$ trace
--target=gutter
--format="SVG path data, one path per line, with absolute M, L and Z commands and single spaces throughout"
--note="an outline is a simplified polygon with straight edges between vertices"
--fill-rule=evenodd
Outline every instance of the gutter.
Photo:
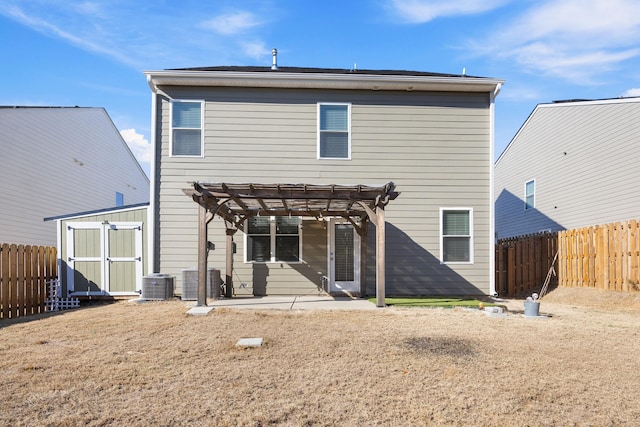
M 415 91 L 481 92 L 492 92 L 495 96 L 504 80 L 488 78 L 461 76 L 457 77 L 439 76 L 397 75 L 316 73 L 264 72 L 162 70 L 164 71 L 145 71 L 148 83 L 152 90 L 157 94 L 159 86 L 192 86 L 205 87 L 210 86 L 282 88 L 303 89 L 331 89 Z
M 495 141 L 495 100 L 501 89 L 502 83 L 497 83 L 495 88 L 491 94 L 490 101 L 490 150 L 489 157 L 490 181 L 489 204 L 489 255 L 489 296 L 496 296 L 495 279 L 495 191 L 494 187 L 495 183 L 495 169 L 494 165 Z
M 147 81 L 152 91 L 151 104 L 151 131 L 150 138 L 152 153 L 152 160 L 150 163 L 150 190 L 149 207 L 147 211 L 148 239 L 149 262 L 147 264 L 148 274 L 152 274 L 156 272 L 156 264 L 159 271 L 159 259 L 157 259 L 156 247 L 155 243 L 156 239 L 156 222 L 157 214 L 156 187 L 156 161 L 157 151 L 156 147 L 157 139 L 156 135 L 157 117 L 156 119 L 157 107 L 157 88 L 148 76 Z

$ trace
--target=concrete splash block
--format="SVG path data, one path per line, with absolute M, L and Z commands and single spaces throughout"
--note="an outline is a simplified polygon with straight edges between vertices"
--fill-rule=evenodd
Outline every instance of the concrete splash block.
M 188 316 L 189 315 L 206 315 L 215 307 L 201 306 L 195 306 L 191 308 L 187 311 Z
M 485 307 L 483 311 L 484 314 L 489 317 L 506 318 L 510 317 L 509 316 L 509 315 L 505 313 L 503 308 L 498 306 L 491 306 L 489 307 Z
M 263 343 L 263 338 L 242 338 L 241 340 L 240 338 L 236 344 L 236 347 L 261 347 Z

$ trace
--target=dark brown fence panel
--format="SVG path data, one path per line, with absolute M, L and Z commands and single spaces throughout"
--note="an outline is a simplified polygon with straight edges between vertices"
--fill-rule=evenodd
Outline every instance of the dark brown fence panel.
M 52 247 L 6 244 L 0 244 L 0 318 L 5 319 L 45 312 L 47 294 L 47 281 L 57 279 L 56 248 Z
M 559 254 L 555 268 L 558 276 L 553 276 L 550 286 L 583 287 L 617 291 L 640 291 L 640 220 L 631 220 L 550 233 L 522 236 L 499 240 L 496 246 L 496 291 L 503 296 L 521 296 L 538 291 L 544 282 L 556 252 Z
M 495 280 L 496 290 L 500 296 L 511 297 L 539 292 L 543 285 L 548 272 L 558 249 L 558 240 L 557 233 L 541 233 L 532 235 L 521 236 L 499 240 L 496 246 L 496 276 Z M 549 286 L 557 286 L 557 278 L 554 274 Z

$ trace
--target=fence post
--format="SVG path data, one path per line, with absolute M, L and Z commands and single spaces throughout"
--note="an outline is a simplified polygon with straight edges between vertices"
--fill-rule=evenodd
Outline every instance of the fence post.
M 558 261 L 557 275 L 558 281 L 558 285 L 563 286 L 565 277 L 564 270 L 566 251 L 564 248 L 564 231 L 559 231 L 557 239 Z
M 621 286 L 623 291 L 629 291 L 628 280 L 629 252 L 628 222 L 622 222 L 621 225 L 622 238 L 621 247 Z
M 587 281 L 586 275 L 587 273 L 584 267 L 584 262 L 586 258 L 585 250 L 586 240 L 586 228 L 582 228 L 578 230 L 578 260 L 577 258 L 578 275 L 577 275 L 579 287 L 585 287 Z
M 2 244 L 0 251 L 0 289 L 2 308 L 2 318 L 9 318 L 10 294 L 9 290 L 10 286 L 9 281 L 9 256 L 10 248 L 8 244 Z
M 637 224 L 636 220 L 631 220 L 629 226 L 629 254 L 630 258 L 629 263 L 629 277 L 630 285 L 638 291 L 638 284 L 640 280 L 638 273 L 638 269 L 639 255 L 638 251 L 639 247 L 638 242 L 638 237 Z
M 503 263 L 504 259 L 503 252 L 503 248 L 500 243 L 496 243 L 495 248 L 494 256 L 495 262 L 495 268 L 496 268 L 494 281 L 495 283 L 495 289 L 499 294 L 503 294 L 502 288 L 503 284 L 502 282 L 503 272 Z

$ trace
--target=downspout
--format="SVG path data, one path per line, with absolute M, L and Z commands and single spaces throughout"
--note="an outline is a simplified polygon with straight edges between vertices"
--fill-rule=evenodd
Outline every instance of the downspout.
M 57 218 L 56 223 L 57 234 L 56 239 L 57 256 L 56 263 L 57 265 L 58 279 L 61 291 L 63 288 L 68 292 L 62 295 L 65 299 L 69 293 L 66 284 L 67 271 L 66 270 L 66 263 L 63 259 L 62 240 L 62 220 Z M 63 274 L 65 278 L 65 283 L 63 283 Z M 63 266 L 65 269 L 64 274 L 63 271 Z
M 494 174 L 494 161 L 495 139 L 495 99 L 499 93 L 502 85 L 501 83 L 497 83 L 492 93 L 490 93 L 490 148 L 489 161 L 490 169 L 489 216 L 489 270 L 490 274 L 489 281 L 489 296 L 496 296 L 495 281 L 495 207 Z
M 147 273 L 150 274 L 159 272 L 159 260 L 156 259 L 157 255 L 155 242 L 156 238 L 156 222 L 157 215 L 156 192 L 156 131 L 157 117 L 156 119 L 157 88 L 153 82 L 151 76 L 147 74 L 147 82 L 152 92 L 151 105 L 151 132 L 150 139 L 152 154 L 150 165 L 150 205 L 147 212 L 148 234 L 148 243 L 149 261 L 147 267 Z

